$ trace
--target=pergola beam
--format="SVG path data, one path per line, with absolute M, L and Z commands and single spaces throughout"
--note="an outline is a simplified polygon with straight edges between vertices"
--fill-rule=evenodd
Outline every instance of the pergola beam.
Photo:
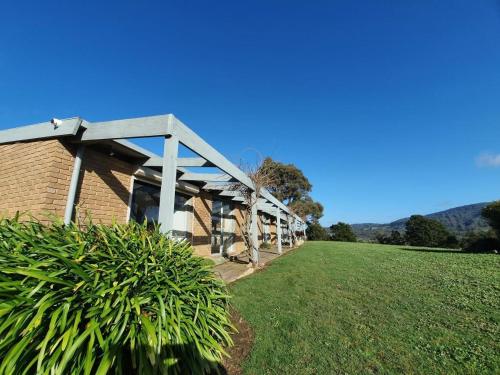
M 242 192 L 236 191 L 232 191 L 224 190 L 217 194 L 221 196 L 234 197 L 243 197 L 241 193 Z
M 83 120 L 77 117 L 63 120 L 57 120 L 19 127 L 0 131 L 0 144 L 7 143 L 29 140 L 51 138 L 65 136 L 72 136 L 76 135 Z
M 211 182 L 207 182 L 203 187 L 204 190 L 218 190 L 222 191 L 227 189 L 234 185 L 233 183 L 227 182 L 217 183 Z
M 208 162 L 220 169 L 250 189 L 255 190 L 254 184 L 248 176 L 179 120 L 172 114 L 164 115 L 104 122 L 99 122 L 88 125 L 81 138 L 82 141 L 90 141 L 110 139 L 120 139 L 161 136 L 174 135 L 178 138 L 179 142 L 200 156 Z M 262 189 L 261 195 L 274 204 L 282 208 L 283 211 L 289 212 L 288 208 L 279 201 L 270 193 L 266 189 Z M 143 165 L 148 166 L 159 166 L 159 160 L 152 158 Z
M 277 246 L 278 252 L 280 255 L 282 252 L 282 234 L 281 221 L 280 217 L 281 215 L 281 211 L 279 207 L 277 207 L 275 208 L 276 226 Z
M 188 172 L 183 174 L 183 175 L 179 177 L 179 180 L 188 181 L 214 182 L 220 181 L 221 182 L 228 182 L 234 180 L 231 176 L 225 174 L 203 173 L 194 173 Z
M 173 121 L 175 117 L 170 114 L 165 115 L 153 116 L 139 118 L 100 122 L 89 124 L 87 128 L 81 136 L 81 141 L 83 142 L 113 139 L 141 138 L 146 137 L 167 136 L 172 134 Z
M 185 125 L 181 121 L 174 117 L 174 125 L 172 130 L 182 144 L 200 156 L 210 162 L 229 175 L 241 183 L 253 190 L 254 190 L 254 186 L 250 178 L 215 149 L 206 142 L 199 136 Z
M 173 229 L 174 219 L 175 195 L 176 180 L 177 168 L 176 164 L 178 153 L 178 148 L 179 140 L 174 136 L 164 138 L 164 151 L 163 160 L 162 177 L 158 218 L 160 225 L 160 230 L 164 233 L 171 233 Z
M 184 158 L 178 158 L 177 163 L 178 167 L 213 167 L 216 166 L 212 163 L 203 158 L 199 157 L 186 157 Z
M 179 170 L 182 174 L 178 180 L 206 182 L 204 189 L 218 190 L 222 192 L 229 191 L 228 186 L 234 181 L 254 191 L 256 190 L 251 178 L 189 128 L 171 114 L 164 115 L 91 123 L 79 118 L 52 121 L 8 130 L 0 131 L 0 144 L 28 140 L 60 137 L 65 136 L 72 137 L 72 141 L 89 142 L 111 140 L 133 149 L 148 160 L 142 166 L 162 168 L 161 204 L 159 218 L 163 231 L 172 230 L 173 220 L 173 201 L 175 193 L 176 176 Z M 273 213 L 276 207 L 285 213 L 293 216 L 300 225 L 304 225 L 300 219 L 290 211 L 290 209 L 277 199 L 267 189 L 261 189 L 260 196 L 261 210 Z M 159 156 L 127 141 L 128 138 L 158 137 L 165 139 L 163 156 Z M 210 167 L 218 167 L 225 174 L 193 173 L 183 170 L 182 167 Z M 178 158 L 178 146 L 179 142 L 195 153 L 200 157 Z M 225 195 L 245 204 L 245 199 L 240 195 Z M 68 208 L 66 217 L 71 213 Z
M 195 157 L 191 158 L 177 158 L 177 167 L 214 167 L 214 165 L 208 161 L 200 157 Z M 146 161 L 142 166 L 151 167 L 162 167 L 162 157 L 152 157 Z

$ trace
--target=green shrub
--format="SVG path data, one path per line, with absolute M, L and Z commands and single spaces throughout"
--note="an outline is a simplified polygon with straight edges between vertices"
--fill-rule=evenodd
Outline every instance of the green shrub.
M 308 225 L 306 229 L 306 235 L 308 240 L 319 241 L 326 240 L 330 239 L 329 238 L 327 231 L 318 223 L 312 222 L 313 223 L 308 223 Z
M 352 228 L 348 223 L 339 222 L 330 226 L 330 232 L 331 234 L 330 239 L 334 241 L 357 242 L 356 236 Z
M 405 238 L 400 232 L 396 230 L 392 230 L 390 235 L 386 235 L 383 233 L 377 233 L 375 237 L 376 237 L 376 241 L 381 244 L 405 245 Z
M 489 232 L 469 233 L 463 239 L 461 244 L 464 251 L 468 252 L 477 253 L 483 253 L 496 251 L 500 251 L 500 241 L 495 235 L 494 231 L 487 231 Z
M 446 247 L 448 243 L 454 242 L 445 226 L 439 221 L 420 215 L 412 215 L 405 224 L 406 234 L 406 241 L 409 245 L 413 246 L 436 247 Z
M 52 374 L 161 373 L 202 373 L 214 367 L 224 353 L 223 347 L 232 344 L 228 332 L 232 330 L 227 309 L 228 296 L 222 282 L 216 279 L 201 258 L 194 257 L 188 242 L 175 242 L 162 235 L 157 228 L 148 231 L 145 225 L 136 224 L 104 226 L 90 224 L 83 231 L 72 225 L 66 227 L 60 224 L 45 226 L 35 222 L 26 223 L 5 219 L 0 221 L 0 374 L 26 373 Z

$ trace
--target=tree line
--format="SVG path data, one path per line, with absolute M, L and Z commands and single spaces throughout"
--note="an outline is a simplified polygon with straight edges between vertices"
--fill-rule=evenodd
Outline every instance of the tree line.
M 376 241 L 382 244 L 405 245 L 425 247 L 446 248 L 460 248 L 465 251 L 474 252 L 483 252 L 496 251 L 500 250 L 500 201 L 495 201 L 484 208 L 481 213 L 482 217 L 486 219 L 491 229 L 485 232 L 471 232 L 459 239 L 452 233 L 439 221 L 420 215 L 414 215 L 409 218 L 405 225 L 405 229 L 404 233 L 394 230 L 389 234 L 380 233 L 376 235 Z M 350 225 L 346 223 L 339 222 L 327 228 L 323 228 L 319 223 L 310 223 L 307 231 L 308 239 L 313 240 L 327 240 L 353 242 L 357 241 L 355 234 Z

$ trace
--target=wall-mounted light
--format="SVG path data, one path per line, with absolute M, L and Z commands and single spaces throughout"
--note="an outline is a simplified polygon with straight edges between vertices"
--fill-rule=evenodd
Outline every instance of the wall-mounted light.
M 59 119 L 55 118 L 52 118 L 51 120 L 51 124 L 53 124 L 54 128 L 55 129 L 57 129 L 61 124 L 62 126 L 63 121 Z

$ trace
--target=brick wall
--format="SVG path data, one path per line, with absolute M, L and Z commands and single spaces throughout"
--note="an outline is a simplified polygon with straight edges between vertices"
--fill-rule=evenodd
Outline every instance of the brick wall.
M 80 212 L 84 214 L 88 212 L 91 216 L 94 222 L 106 224 L 110 224 L 114 221 L 121 223 L 125 223 L 128 218 L 128 207 L 131 191 L 131 186 L 132 176 L 136 169 L 134 165 L 121 160 L 115 157 L 91 148 L 87 148 L 84 153 L 80 178 L 80 183 L 76 199 L 76 203 Z
M 234 251 L 238 253 L 243 252 L 246 248 L 244 237 L 244 228 L 245 224 L 244 220 L 245 210 L 243 206 L 239 204 L 235 204 L 233 212 L 234 217 L 235 221 L 235 234 Z
M 72 151 L 56 140 L 48 140 L 0 145 L 0 214 L 9 217 L 15 215 L 16 211 L 29 212 L 41 221 L 48 222 L 48 215 L 63 216 L 67 195 L 67 188 L 72 169 Z
M 201 191 L 198 196 L 193 197 L 193 218 L 192 243 L 195 247 L 197 254 L 201 256 L 209 256 L 211 253 L 211 227 L 212 223 L 211 219 L 212 203 L 210 194 Z
M 0 214 L 7 216 L 12 216 L 18 211 L 29 212 L 46 223 L 50 214 L 62 217 L 65 209 L 76 149 L 74 145 L 57 140 L 45 140 L 4 145 L 0 145 L 0 197 Z M 135 170 L 134 166 L 89 147 L 84 153 L 79 185 L 75 202 L 81 209 L 82 213 L 86 211 L 90 213 L 95 222 L 109 224 L 115 219 L 119 222 L 127 221 L 128 204 L 130 193 L 131 176 Z

